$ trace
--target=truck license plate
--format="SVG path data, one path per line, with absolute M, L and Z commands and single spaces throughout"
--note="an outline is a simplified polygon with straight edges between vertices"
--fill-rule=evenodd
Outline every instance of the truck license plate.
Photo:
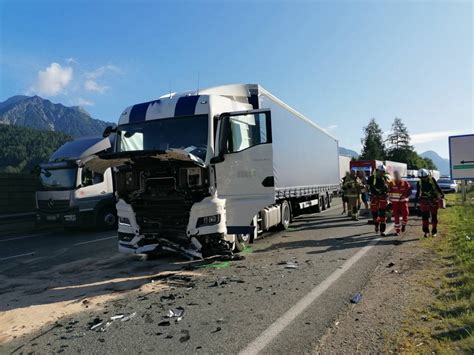
M 46 218 L 47 221 L 55 221 L 57 220 L 57 216 L 55 215 L 47 215 Z

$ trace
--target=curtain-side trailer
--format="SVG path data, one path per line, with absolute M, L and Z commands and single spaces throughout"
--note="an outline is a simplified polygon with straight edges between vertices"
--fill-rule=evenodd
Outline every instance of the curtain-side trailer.
M 260 233 L 273 227 L 288 228 L 293 217 L 303 213 L 319 211 L 329 207 L 333 194 L 339 187 L 338 141 L 318 126 L 258 85 L 245 84 L 221 86 L 193 92 L 166 95 L 154 101 L 134 105 L 125 109 L 119 120 L 116 132 L 117 138 L 114 153 L 101 155 L 82 163 L 98 172 L 113 166 L 116 189 L 118 218 L 119 250 L 128 253 L 151 253 L 163 249 L 176 251 L 194 257 L 242 250 L 245 242 L 252 242 Z

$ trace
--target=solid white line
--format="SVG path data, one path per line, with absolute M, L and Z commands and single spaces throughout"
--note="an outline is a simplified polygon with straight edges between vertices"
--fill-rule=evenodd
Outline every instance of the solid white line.
M 376 238 L 346 261 L 342 266 L 337 269 L 323 281 L 315 287 L 279 318 L 271 325 L 243 350 L 238 353 L 242 355 L 257 354 L 261 351 L 301 314 L 318 298 L 347 271 L 372 248 L 382 239 L 380 238 Z M 390 233 L 393 228 L 387 228 L 386 233 Z
M 73 246 L 77 246 L 87 244 L 96 242 L 100 241 L 107 240 L 115 238 L 117 238 L 117 236 L 111 236 L 113 237 L 109 237 L 97 239 L 89 241 L 82 242 L 74 244 L 73 245 Z
M 24 256 L 31 256 L 36 254 L 36 252 L 31 252 L 29 253 L 21 254 L 13 256 L 6 257 L 4 258 L 0 258 L 0 261 L 5 260 L 11 259 Z
M 4 242 L 17 240 L 26 239 L 34 237 L 42 236 L 47 235 L 52 235 L 51 232 L 44 232 L 46 233 L 41 233 L 24 236 L 20 237 L 16 237 L 7 239 L 0 239 L 0 242 Z

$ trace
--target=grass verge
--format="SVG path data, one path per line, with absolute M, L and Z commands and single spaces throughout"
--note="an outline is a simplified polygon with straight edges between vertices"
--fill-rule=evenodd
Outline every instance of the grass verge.
M 474 191 L 467 195 L 467 203 L 463 205 L 459 194 L 447 195 L 447 202 L 448 208 L 439 212 L 440 223 L 439 228 L 441 238 L 422 240 L 422 245 L 434 251 L 435 259 L 429 269 L 424 271 L 419 283 L 432 290 L 429 299 L 422 302 L 420 308 L 407 310 L 407 320 L 397 340 L 400 351 L 406 353 L 431 353 L 444 354 L 459 353 L 474 354 L 474 216 Z M 423 322 L 418 321 L 422 313 Z

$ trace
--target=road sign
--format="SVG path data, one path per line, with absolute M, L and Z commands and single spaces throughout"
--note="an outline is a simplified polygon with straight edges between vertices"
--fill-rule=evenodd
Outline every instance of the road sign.
M 467 135 L 451 136 L 450 135 L 449 140 L 450 165 L 451 179 L 474 179 L 474 134 Z

